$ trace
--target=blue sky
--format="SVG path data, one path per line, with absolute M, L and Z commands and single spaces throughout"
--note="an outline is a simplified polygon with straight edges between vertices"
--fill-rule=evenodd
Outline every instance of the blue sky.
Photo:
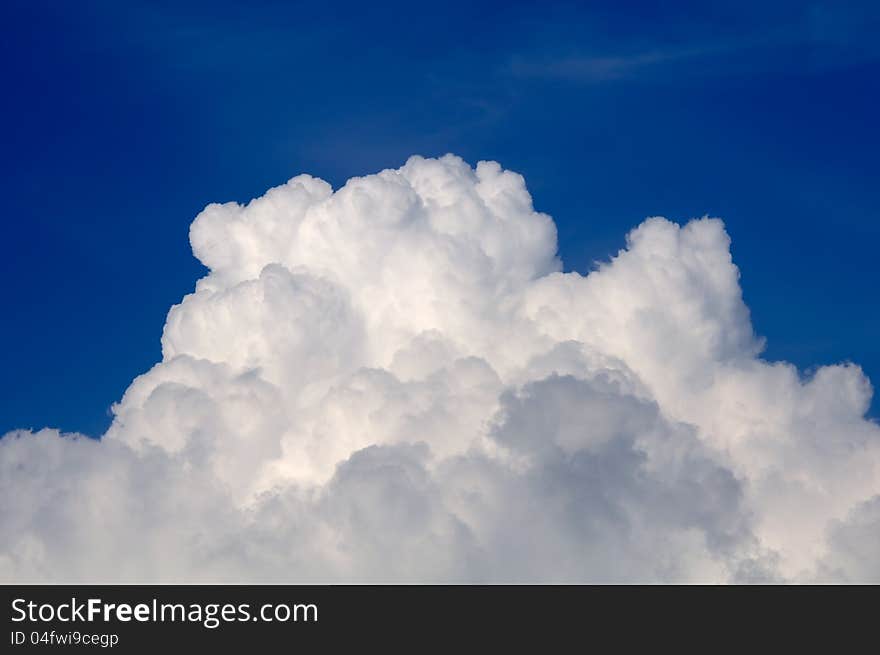
M 189 222 L 207 202 L 248 199 L 302 171 L 340 185 L 348 177 L 402 164 L 410 154 L 438 155 L 452 151 L 471 161 L 493 159 L 524 174 L 538 208 L 555 217 L 566 268 L 586 271 L 622 247 L 626 231 L 651 214 L 678 220 L 709 214 L 725 219 L 756 331 L 767 338 L 766 358 L 790 360 L 804 369 L 845 360 L 858 361 L 875 382 L 880 379 L 880 315 L 875 290 L 880 284 L 877 102 L 880 97 L 880 10 L 875 3 L 790 2 L 680 3 L 516 3 L 352 4 L 310 3 L 71 3 L 11 1 L 0 10 L 0 70 L 4 79 L 2 196 L 4 204 L 0 393 L 0 430 L 49 425 L 99 435 L 110 422 L 108 409 L 132 379 L 160 358 L 159 338 L 167 309 L 191 289 L 202 272 L 186 241 Z

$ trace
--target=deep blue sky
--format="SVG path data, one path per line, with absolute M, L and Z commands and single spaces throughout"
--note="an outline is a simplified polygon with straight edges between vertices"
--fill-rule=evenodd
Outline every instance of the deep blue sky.
M 768 338 L 767 358 L 792 360 L 807 372 L 815 365 L 854 360 L 880 382 L 878 215 L 880 200 L 878 105 L 880 94 L 879 3 L 795 2 L 400 3 L 51 2 L 6 0 L 0 10 L 3 144 L 2 199 L 0 433 L 11 428 L 52 426 L 98 435 L 109 425 L 108 409 L 134 377 L 160 358 L 160 334 L 168 308 L 190 290 L 203 271 L 188 249 L 188 224 L 207 202 L 248 199 L 302 171 L 316 174 L 338 186 L 349 177 L 403 164 L 409 154 L 439 155 L 451 151 L 470 161 L 493 159 L 524 174 L 538 209 L 554 215 L 567 268 L 585 271 L 623 246 L 625 232 L 650 214 L 682 220 L 708 213 L 726 220 L 756 331 Z

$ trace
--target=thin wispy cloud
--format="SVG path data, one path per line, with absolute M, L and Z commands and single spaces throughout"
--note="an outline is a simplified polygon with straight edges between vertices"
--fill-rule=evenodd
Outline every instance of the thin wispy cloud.
M 512 55 L 507 63 L 507 73 L 518 77 L 556 79 L 582 83 L 593 83 L 699 71 L 706 74 L 757 73 L 778 70 L 783 60 L 788 66 L 793 52 L 802 59 L 801 65 L 816 69 L 850 66 L 880 57 L 880 50 L 873 32 L 880 22 L 877 12 L 837 5 L 813 5 L 785 22 L 738 33 L 706 38 L 700 25 L 692 26 L 693 36 L 680 36 L 667 42 L 651 42 L 634 36 L 612 46 L 590 48 L 590 37 L 583 37 L 579 42 L 558 43 L 553 52 L 523 52 Z
M 723 51 L 722 49 L 696 46 L 682 49 L 657 49 L 625 55 L 593 55 L 575 54 L 557 57 L 531 58 L 516 55 L 509 64 L 510 73 L 517 76 L 562 79 L 581 82 L 601 82 L 629 78 L 656 67 L 712 55 Z

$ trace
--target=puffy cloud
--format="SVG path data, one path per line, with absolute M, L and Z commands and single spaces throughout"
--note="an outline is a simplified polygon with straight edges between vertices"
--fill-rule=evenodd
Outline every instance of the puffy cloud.
M 168 315 L 162 339 L 163 360 L 133 381 L 114 411 L 114 423 L 100 441 L 48 430 L 11 432 L 0 439 L 0 580 L 9 581 L 795 581 L 825 580 L 880 581 L 880 426 L 865 418 L 871 385 L 856 365 L 826 366 L 805 378 L 790 364 L 761 360 L 762 342 L 753 333 L 722 221 L 705 218 L 680 226 L 661 218 L 648 219 L 629 234 L 626 249 L 588 275 L 561 272 L 553 220 L 534 210 L 522 177 L 488 161 L 472 167 L 453 155 L 437 159 L 411 158 L 402 168 L 351 180 L 335 193 L 324 181 L 301 175 L 247 204 L 209 204 L 190 227 L 192 250 L 210 271 Z

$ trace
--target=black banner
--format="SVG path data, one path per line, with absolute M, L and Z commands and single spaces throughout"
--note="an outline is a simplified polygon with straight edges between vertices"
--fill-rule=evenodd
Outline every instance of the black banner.
M 796 642 L 827 645 L 837 650 L 867 635 L 873 643 L 878 595 L 875 587 L 742 587 L 462 586 L 2 586 L 6 630 L 0 652 L 25 652 L 37 649 L 58 651 L 107 649 L 116 652 L 152 652 L 193 648 L 203 653 L 211 649 L 289 648 L 316 647 L 333 651 L 354 646 L 414 651 L 440 647 L 466 651 L 477 646 L 496 648 L 532 644 L 547 652 L 600 649 L 600 644 L 651 649 L 687 645 L 757 647 L 773 643 L 789 647 Z M 714 642 L 704 642 L 705 635 L 714 635 Z

